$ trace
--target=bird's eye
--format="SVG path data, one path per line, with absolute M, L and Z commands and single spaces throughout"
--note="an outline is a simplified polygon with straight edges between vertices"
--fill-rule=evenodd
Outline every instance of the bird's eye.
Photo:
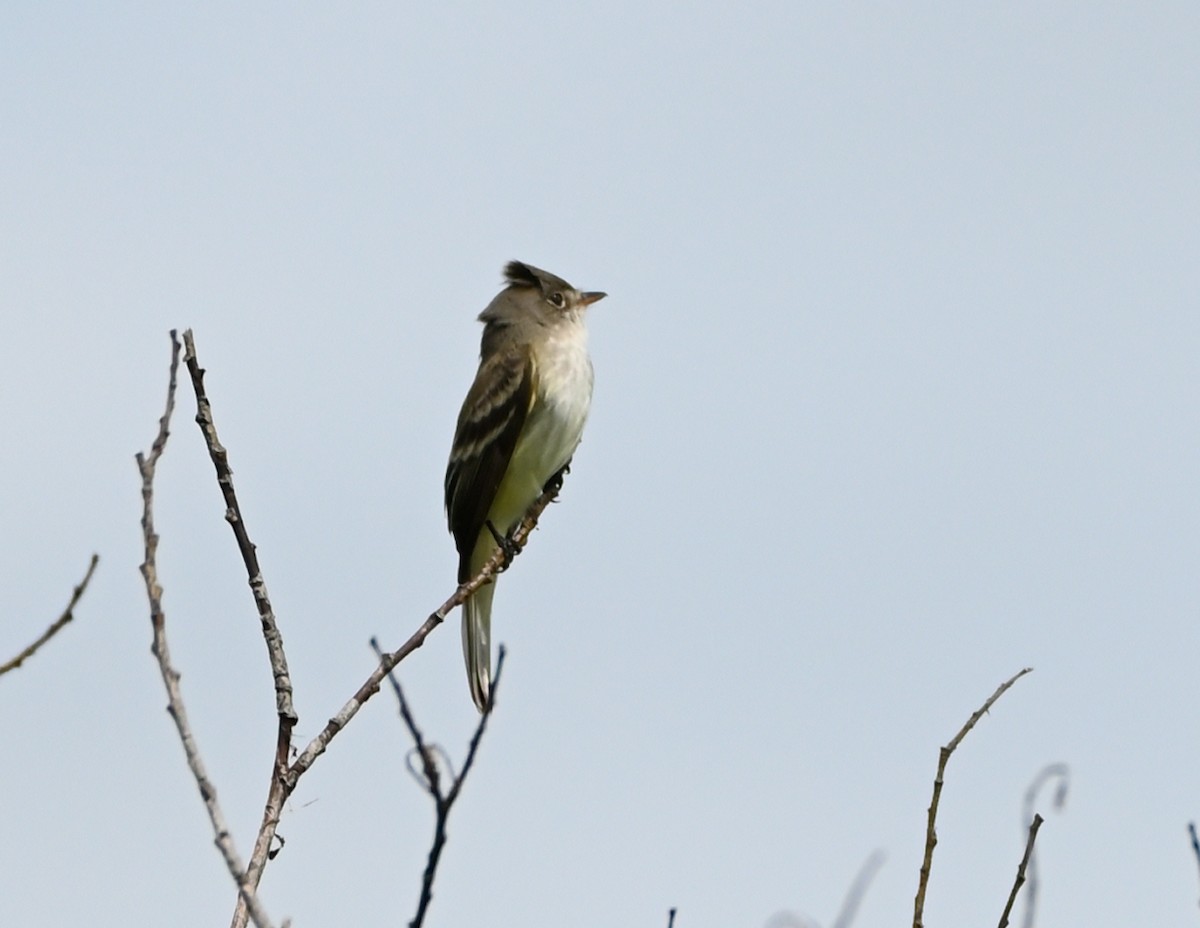
M 554 292 L 549 295 L 548 299 L 551 304 L 558 308 L 564 308 L 566 300 L 562 292 Z

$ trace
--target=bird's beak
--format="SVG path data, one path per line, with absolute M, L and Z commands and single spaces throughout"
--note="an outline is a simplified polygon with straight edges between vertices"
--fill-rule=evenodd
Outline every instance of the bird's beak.
M 579 295 L 584 306 L 590 305 L 604 298 L 607 294 L 604 292 L 584 292 Z

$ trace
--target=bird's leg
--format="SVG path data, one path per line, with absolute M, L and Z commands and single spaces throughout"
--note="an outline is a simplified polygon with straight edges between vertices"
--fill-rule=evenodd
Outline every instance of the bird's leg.
M 564 477 L 570 472 L 571 459 L 566 464 L 546 481 L 543 488 L 543 492 L 548 492 L 552 491 L 557 494 L 562 489 Z
M 497 545 L 504 553 L 505 559 L 500 569 L 503 570 L 510 564 L 519 552 L 519 549 L 512 539 L 510 535 L 504 535 L 500 533 L 492 521 L 490 519 L 485 522 L 486 526 L 491 533 Z

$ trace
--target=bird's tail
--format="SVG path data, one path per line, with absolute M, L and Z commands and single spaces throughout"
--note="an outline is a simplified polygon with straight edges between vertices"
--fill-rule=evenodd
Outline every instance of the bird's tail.
M 485 711 L 491 690 L 491 656 L 490 633 L 491 606 L 495 588 L 495 583 L 487 583 L 477 590 L 463 605 L 462 631 L 463 651 L 472 698 L 480 712 Z

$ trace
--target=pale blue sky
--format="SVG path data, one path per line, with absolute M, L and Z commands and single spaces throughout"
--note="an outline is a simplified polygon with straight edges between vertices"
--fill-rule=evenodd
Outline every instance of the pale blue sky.
M 1194 4 L 611 4 L 109 5 L 14 2 L 0 8 L 0 566 L 0 658 L 16 652 L 59 612 L 95 550 L 103 562 L 73 626 L 29 664 L 0 681 L 0 925 L 225 925 L 234 896 L 166 712 L 141 584 L 137 450 L 148 448 L 162 407 L 171 327 L 192 327 L 289 652 L 304 744 L 369 672 L 371 634 L 395 646 L 453 589 L 456 560 L 441 508 L 441 480 L 457 408 L 474 372 L 481 311 L 513 257 L 610 294 L 590 318 L 597 387 L 592 417 L 562 498 L 496 594 L 496 636 L 511 649 L 496 718 L 452 824 L 429 926 L 665 926 L 760 926 L 783 908 L 831 921 L 860 863 L 877 847 L 888 854 L 855 925 L 903 925 L 910 916 L 937 750 L 1003 678 L 1035 666 L 968 738 L 949 768 L 925 921 L 941 927 L 998 921 L 1022 848 L 1020 797 L 1043 764 L 1071 764 L 1071 800 L 1039 835 L 1043 924 L 1194 924 L 1200 888 L 1185 825 L 1199 815 L 1200 604 L 1200 310 L 1200 12 Z M 273 749 L 271 684 L 252 603 L 185 389 L 157 488 L 160 563 L 171 642 L 201 746 L 244 855 L 257 827 Z M 386 692 L 368 707 L 300 785 L 280 828 L 288 843 L 262 886 L 268 912 L 304 926 L 407 923 L 415 904 L 433 813 L 401 766 L 408 744 Z M 402 668 L 424 729 L 458 757 L 474 724 L 454 619 Z

